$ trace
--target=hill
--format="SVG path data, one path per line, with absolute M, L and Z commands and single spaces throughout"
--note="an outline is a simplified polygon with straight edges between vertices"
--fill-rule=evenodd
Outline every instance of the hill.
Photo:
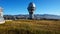
M 6 23 L 2 24 L 0 24 L 0 34 L 60 34 L 60 21 L 48 20 L 13 20 L 11 21 L 6 21 Z
M 41 19 L 47 19 L 56 20 L 60 20 L 60 16 L 56 15 L 44 14 L 43 15 L 35 14 L 34 17 L 34 19 L 40 20 Z M 4 15 L 5 20 L 13 20 L 24 19 L 28 19 L 29 15 Z

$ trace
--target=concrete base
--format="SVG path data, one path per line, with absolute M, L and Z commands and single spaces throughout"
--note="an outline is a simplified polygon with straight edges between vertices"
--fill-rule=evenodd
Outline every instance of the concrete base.
M 3 17 L 1 15 L 0 18 L 0 24 L 6 23 L 5 22 L 5 21 Z
M 0 24 L 4 24 L 5 22 L 6 21 L 1 21 Z

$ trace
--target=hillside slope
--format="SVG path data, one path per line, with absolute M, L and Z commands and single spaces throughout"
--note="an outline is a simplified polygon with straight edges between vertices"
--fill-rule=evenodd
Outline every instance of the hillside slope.
M 10 21 L 6 21 L 6 23 L 2 24 L 0 24 L 0 34 L 60 34 L 60 21 L 56 21 L 52 20 L 51 21 L 49 20 L 14 20 Z

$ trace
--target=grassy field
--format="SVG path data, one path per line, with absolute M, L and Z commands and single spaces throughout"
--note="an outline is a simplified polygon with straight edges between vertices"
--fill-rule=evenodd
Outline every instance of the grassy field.
M 2 24 L 0 24 L 0 34 L 60 34 L 60 19 L 59 21 L 49 20 L 14 20 L 10 21 L 6 21 L 6 23 Z

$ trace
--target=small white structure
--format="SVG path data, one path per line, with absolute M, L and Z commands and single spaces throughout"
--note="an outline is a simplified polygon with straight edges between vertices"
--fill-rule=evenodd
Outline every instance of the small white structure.
M 5 21 L 3 17 L 3 9 L 4 8 L 0 7 L 0 24 L 6 23 L 5 22 Z

